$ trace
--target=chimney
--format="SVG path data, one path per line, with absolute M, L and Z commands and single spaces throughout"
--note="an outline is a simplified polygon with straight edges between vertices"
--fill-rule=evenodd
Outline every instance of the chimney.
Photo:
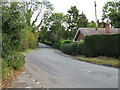
M 105 28 L 106 32 L 106 33 L 110 33 L 110 24 L 108 19 L 106 22 Z

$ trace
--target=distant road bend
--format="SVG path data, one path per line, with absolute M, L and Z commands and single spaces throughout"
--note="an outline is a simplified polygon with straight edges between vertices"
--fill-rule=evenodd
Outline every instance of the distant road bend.
M 39 81 L 40 81 L 48 88 L 118 88 L 118 69 L 104 66 L 97 65 L 89 63 L 76 60 L 71 57 L 71 56 L 63 54 L 58 50 L 51 48 L 48 46 L 44 44 L 40 43 L 40 47 L 39 49 L 32 52 L 27 55 L 26 65 L 26 69 L 31 73 L 31 75 Z

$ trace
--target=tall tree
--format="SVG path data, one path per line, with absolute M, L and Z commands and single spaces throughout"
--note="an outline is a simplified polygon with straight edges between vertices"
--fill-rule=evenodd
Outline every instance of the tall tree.
M 118 0 L 117 2 L 117 0 L 113 2 L 108 2 L 104 5 L 103 10 L 103 17 L 102 15 L 103 19 L 101 20 L 109 19 L 111 21 L 111 25 L 116 28 L 120 28 L 120 1 Z
M 101 23 L 98 19 L 97 21 L 98 25 L 98 28 L 104 28 L 105 26 L 105 22 L 102 21 Z
M 72 39 L 73 38 L 75 34 L 78 29 L 78 28 L 83 27 L 87 27 L 88 25 L 88 20 L 84 13 L 82 11 L 82 14 L 79 14 L 79 11 L 76 6 L 72 6 L 68 11 L 68 19 L 67 24 L 68 22 L 68 30 L 72 31 L 70 32 L 70 36 L 68 36 Z
M 88 25 L 88 20 L 85 14 L 82 12 L 83 13 L 79 15 L 77 22 L 77 29 L 81 27 L 87 27 Z
M 21 36 L 22 31 L 21 30 L 25 27 L 26 23 L 25 24 L 24 15 L 20 12 L 22 12 L 22 8 L 18 5 L 20 3 L 16 2 L 6 2 L 2 4 L 2 30 L 3 42 L 2 40 L 3 44 L 2 43 L 3 50 L 2 55 L 6 55 L 7 56 L 10 52 L 11 54 L 13 50 L 17 50 L 21 43 L 22 35 Z
M 96 23 L 94 21 L 90 21 L 92 22 L 89 22 L 88 27 L 91 28 L 95 28 L 96 27 Z
M 53 6 L 52 5 L 49 1 L 45 0 L 44 0 L 40 2 L 31 1 L 29 2 L 23 2 L 21 3 L 24 8 L 23 12 L 24 10 L 24 16 L 25 14 L 26 21 L 28 25 L 34 27 L 35 26 L 38 28 L 42 25 L 43 18 L 42 17 L 45 13 L 53 10 Z M 38 23 L 38 25 L 36 26 L 35 24 L 37 21 Z M 33 18 L 35 19 L 31 20 L 33 16 L 35 17 Z M 40 19 L 41 17 L 41 21 Z
M 76 6 L 71 6 L 71 8 L 67 11 L 68 13 L 68 21 L 67 22 L 69 26 L 68 29 L 70 29 L 72 31 L 78 30 L 77 29 L 76 25 L 77 27 L 77 22 L 79 15 L 79 11 Z
M 50 17 L 45 19 L 48 19 L 43 21 L 45 21 L 45 23 L 42 27 L 41 29 L 41 33 L 46 35 L 47 32 L 46 40 L 47 39 L 49 41 L 53 42 L 57 42 L 59 40 L 64 37 L 65 27 L 65 22 L 67 17 L 61 13 L 52 13 Z M 44 35 L 40 35 L 41 38 L 44 38 L 42 36 Z M 46 31 L 46 33 L 43 32 Z
M 101 23 L 98 19 L 97 22 L 98 24 L 98 28 L 104 28 L 105 27 L 105 23 L 102 21 Z M 96 27 L 96 23 L 94 21 L 90 21 L 92 22 L 89 22 L 88 27 L 91 28 L 95 28 Z

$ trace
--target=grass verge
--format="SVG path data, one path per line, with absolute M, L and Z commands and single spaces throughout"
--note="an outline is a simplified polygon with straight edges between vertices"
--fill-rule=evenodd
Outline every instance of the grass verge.
M 21 53 L 21 54 L 25 55 L 35 50 L 36 49 L 28 49 L 19 53 Z
M 97 64 L 108 66 L 115 67 L 120 67 L 120 61 L 119 63 L 120 59 L 113 58 L 101 56 L 102 57 L 95 57 L 91 58 L 83 56 L 75 56 L 74 58 L 81 61 L 84 61 L 92 63 Z

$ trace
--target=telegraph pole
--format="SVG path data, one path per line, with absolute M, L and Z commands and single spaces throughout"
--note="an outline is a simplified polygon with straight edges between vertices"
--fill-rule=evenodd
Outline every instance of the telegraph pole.
M 97 12 L 96 8 L 97 4 L 96 6 L 96 1 L 94 1 L 95 9 L 95 15 L 96 27 L 96 32 L 98 30 L 98 26 L 97 19 Z

